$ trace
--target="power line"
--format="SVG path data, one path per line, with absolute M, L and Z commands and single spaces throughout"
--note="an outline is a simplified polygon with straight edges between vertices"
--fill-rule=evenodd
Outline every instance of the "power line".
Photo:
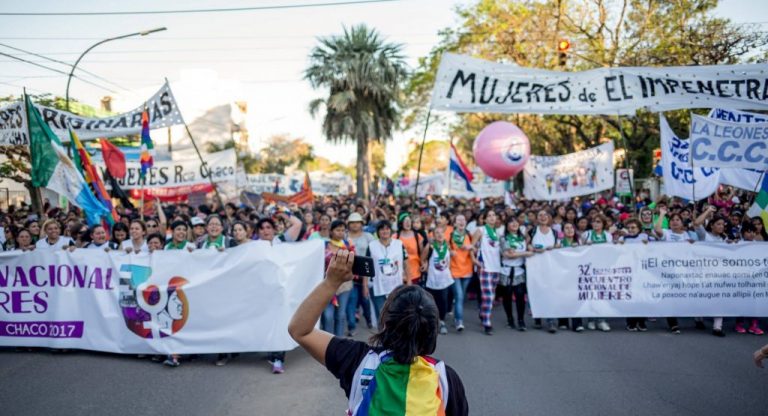
M 314 8 L 351 5 L 382 3 L 400 1 L 398 0 L 358 0 L 354 1 L 341 1 L 322 3 L 310 3 L 287 5 L 254 6 L 250 7 L 226 8 L 198 9 L 162 10 L 132 11 L 113 11 L 91 12 L 0 12 L 0 16 L 91 16 L 114 15 L 140 15 L 163 14 L 180 14 L 203 13 L 236 12 L 249 11 L 278 10 L 304 8 Z
M 165 36 L 153 38 L 153 42 L 158 41 L 185 40 L 257 40 L 280 39 L 314 39 L 319 36 L 307 34 L 305 35 L 294 35 L 256 36 Z M 50 35 L 40 36 L 6 36 L 0 35 L 0 39 L 5 40 L 41 40 L 60 41 L 83 40 L 100 40 L 104 37 L 74 37 Z M 433 37 L 439 35 L 436 33 L 398 33 L 394 34 L 385 34 L 389 38 L 402 36 L 421 37 Z M 129 38 L 124 41 L 134 41 L 141 40 L 141 38 Z
M 1 46 L 14 50 L 27 54 L 35 56 L 72 68 L 72 65 L 66 62 L 48 57 L 44 55 L 37 53 L 25 50 L 2 43 L 0 43 L 0 47 Z M 130 91 L 124 87 L 94 73 L 81 68 L 78 69 L 82 72 L 88 74 L 96 78 L 126 91 Z
M 65 72 L 58 69 L 43 65 L 39 63 L 27 60 L 4 52 L 0 52 L 0 55 L 9 57 L 15 60 L 39 67 L 58 73 L 69 76 L 69 74 Z M 82 78 L 75 75 L 74 78 L 78 79 L 84 82 L 97 87 L 116 94 L 118 92 L 111 89 Z

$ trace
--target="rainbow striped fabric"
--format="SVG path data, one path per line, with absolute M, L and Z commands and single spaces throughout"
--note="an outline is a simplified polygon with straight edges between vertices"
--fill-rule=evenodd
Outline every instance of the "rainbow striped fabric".
M 446 386 L 445 379 L 441 380 L 441 374 L 438 367 L 445 368 L 442 363 L 430 357 L 419 356 L 413 364 L 400 364 L 387 355 L 381 358 L 381 362 L 375 370 L 368 368 L 362 368 L 362 377 L 372 376 L 362 395 L 362 400 L 353 414 L 357 416 L 373 416 L 396 415 L 414 416 L 433 415 L 445 416 L 445 404 L 443 400 L 448 396 L 441 390 Z
M 153 165 L 154 146 L 149 133 L 149 117 L 148 110 L 146 109 L 142 113 L 142 118 L 141 116 L 142 123 L 141 144 L 140 165 L 141 163 L 140 177 L 145 177 L 146 173 Z
M 111 199 L 102 181 L 97 172 L 96 167 L 91 160 L 90 155 L 81 142 L 75 132 L 70 129 L 69 132 L 71 145 L 73 148 L 73 155 L 72 160 L 77 168 L 83 176 L 86 182 L 90 187 L 95 197 L 110 211 L 110 215 L 106 216 L 106 220 L 109 225 L 114 224 L 118 219 L 117 213 L 112 204 Z

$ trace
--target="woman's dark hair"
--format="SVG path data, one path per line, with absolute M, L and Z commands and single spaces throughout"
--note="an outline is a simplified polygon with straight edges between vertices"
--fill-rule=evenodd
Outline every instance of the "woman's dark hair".
M 88 231 L 87 234 L 90 238 L 92 240 L 93 233 L 94 233 L 97 228 L 103 228 L 106 232 L 106 228 L 102 225 L 100 224 L 96 224 L 96 225 L 91 226 Z
M 187 222 L 182 220 L 176 220 L 178 221 L 174 221 L 171 225 L 171 231 L 175 231 L 175 229 L 181 226 L 183 226 L 188 230 L 189 230 L 189 226 Z
M 130 225 L 134 224 L 135 223 L 139 224 L 144 232 L 146 233 L 146 226 L 145 222 L 140 219 L 136 218 L 137 219 L 133 219 L 130 221 Z
M 112 227 L 112 234 L 111 232 L 112 239 L 110 239 L 114 242 L 117 242 L 116 238 L 115 240 L 115 235 L 117 231 L 121 231 L 126 233 L 126 239 L 128 238 L 128 234 L 129 230 L 127 225 L 125 223 L 121 222 L 116 222 Z
M 256 223 L 256 230 L 260 230 L 264 224 L 269 224 L 273 227 L 272 228 L 276 229 L 276 223 L 270 218 L 266 217 L 261 219 Z
M 382 220 L 377 223 L 375 230 L 376 231 L 376 235 L 378 238 L 379 231 L 383 228 L 387 228 L 392 229 L 392 225 L 390 221 L 386 220 Z
M 394 361 L 403 364 L 411 364 L 417 356 L 432 354 L 436 347 L 439 325 L 438 310 L 433 297 L 424 289 L 416 285 L 400 286 L 389 295 L 382 309 L 382 313 L 379 325 L 379 332 L 370 339 L 372 345 L 391 351 Z
M 515 222 L 519 224 L 520 222 L 515 215 L 512 215 L 507 218 L 504 223 L 504 234 L 506 234 L 508 229 L 508 225 L 513 222 Z M 519 227 L 516 233 L 518 237 L 522 237 L 524 236 L 522 232 L 520 227 Z
M 335 229 L 339 227 L 344 227 L 346 230 L 346 223 L 342 220 L 334 220 L 331 224 L 329 230 L 329 231 L 333 231 Z
M 231 235 L 234 239 L 234 228 L 236 225 L 240 225 L 246 232 L 247 233 L 248 231 L 248 225 L 247 223 L 243 221 L 237 220 L 238 221 L 234 221 L 231 225 Z M 247 238 L 251 238 L 251 236 L 247 235 Z
M 158 233 L 151 233 L 147 238 L 147 243 L 153 239 L 157 239 L 161 242 L 161 246 L 164 246 L 166 241 L 164 236 L 162 234 Z
M 217 219 L 223 227 L 224 225 L 224 223 L 222 219 L 219 215 L 215 214 L 214 214 L 207 216 L 205 223 L 207 227 L 208 226 L 212 220 Z

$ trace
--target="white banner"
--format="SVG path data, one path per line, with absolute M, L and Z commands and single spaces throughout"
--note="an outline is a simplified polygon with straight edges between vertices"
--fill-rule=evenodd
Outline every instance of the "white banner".
M 502 64 L 450 53 L 444 53 L 437 74 L 431 101 L 433 109 L 459 112 L 524 113 L 557 114 L 633 114 L 637 109 L 646 108 L 653 112 L 690 108 L 730 107 L 748 109 L 768 109 L 768 79 L 763 75 L 768 69 L 767 64 L 651 68 L 645 67 L 603 68 L 580 72 L 564 72 L 520 67 L 512 64 Z
M 768 123 L 730 122 L 691 114 L 691 158 L 694 166 L 701 166 L 727 168 L 741 168 L 765 170 L 768 166 Z
M 560 156 L 531 156 L 524 168 L 524 194 L 528 199 L 541 200 L 558 200 L 596 193 L 614 187 L 614 174 L 613 159 L 614 147 L 613 142 L 610 141 L 601 145 L 578 152 Z
M 664 181 L 664 194 L 671 196 L 676 196 L 688 200 L 696 200 L 707 198 L 717 190 L 719 183 L 719 172 L 718 168 L 700 167 L 691 168 L 689 161 L 689 140 L 682 140 L 675 135 L 664 116 L 660 113 L 660 130 L 662 155 L 661 162 Z
M 272 246 L 265 242 L 255 242 L 221 252 L 215 250 L 179 251 L 158 251 L 151 254 L 128 255 L 124 253 L 82 249 L 70 253 L 62 250 L 37 250 L 23 254 L 18 251 L 0 254 L 0 345 L 82 349 L 124 353 L 184 354 L 251 351 L 279 351 L 293 349 L 296 345 L 287 332 L 288 321 L 299 304 L 322 278 L 323 262 L 323 243 L 316 241 Z
M 121 187 L 126 190 L 142 188 L 142 182 L 144 188 L 160 188 L 185 186 L 210 183 L 209 175 L 215 182 L 236 181 L 236 157 L 234 148 L 204 155 L 205 167 L 198 157 L 173 161 L 156 161 L 143 180 L 139 179 L 141 167 L 139 162 L 126 162 L 126 177 L 117 180 Z
M 617 195 L 624 196 L 632 196 L 632 192 L 633 190 L 632 186 L 634 178 L 633 175 L 633 169 L 616 169 L 616 180 L 615 191 Z
M 601 317 L 758 316 L 768 316 L 768 243 L 725 244 L 709 243 L 657 243 L 647 244 L 603 245 L 553 250 L 527 259 L 527 285 L 532 312 L 535 317 Z
M 62 110 L 35 104 L 44 121 L 63 142 L 69 142 L 68 126 L 74 130 L 82 141 L 103 138 L 115 137 L 142 133 L 141 115 L 144 109 L 144 104 L 128 112 L 104 118 L 92 118 L 78 116 Z M 156 94 L 145 101 L 149 114 L 150 129 L 158 129 L 183 124 L 183 118 L 167 81 Z M 0 145 L 23 144 L 28 144 L 28 130 L 23 100 L 0 108 Z
M 248 174 L 244 176 L 238 186 L 250 192 L 259 193 L 265 192 L 274 193 L 281 195 L 291 195 L 300 191 L 304 183 L 305 175 L 302 171 L 293 175 L 273 174 Z M 328 173 L 317 171 L 309 172 L 313 194 L 320 195 L 346 195 L 354 193 L 354 183 L 352 178 L 348 175 L 337 173 Z M 274 192 L 277 184 L 278 192 Z
M 23 101 L 18 101 L 6 105 L 0 108 L 0 146 L 19 145 L 29 145 L 29 139 L 26 114 Z
M 720 169 L 720 183 L 751 191 L 756 189 L 760 180 L 762 171 L 746 169 L 730 168 Z M 768 122 L 768 116 L 766 115 L 736 110 L 720 109 L 711 109 L 708 117 L 716 119 L 740 123 L 764 123 Z

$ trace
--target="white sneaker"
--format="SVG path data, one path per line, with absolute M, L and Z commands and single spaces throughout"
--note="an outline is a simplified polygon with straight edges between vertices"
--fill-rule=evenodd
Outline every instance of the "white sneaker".
M 441 321 L 440 323 L 440 327 L 439 332 L 441 335 L 447 335 L 448 333 L 447 327 L 445 323 L 446 322 Z
M 609 332 L 611 329 L 607 322 L 603 320 L 602 320 L 597 325 L 600 330 L 604 332 Z
M 588 321 L 587 325 L 587 329 L 591 330 L 595 330 L 596 328 L 595 322 L 593 321 Z
M 458 321 L 456 327 L 456 329 L 458 332 L 462 332 L 465 328 L 462 321 Z

